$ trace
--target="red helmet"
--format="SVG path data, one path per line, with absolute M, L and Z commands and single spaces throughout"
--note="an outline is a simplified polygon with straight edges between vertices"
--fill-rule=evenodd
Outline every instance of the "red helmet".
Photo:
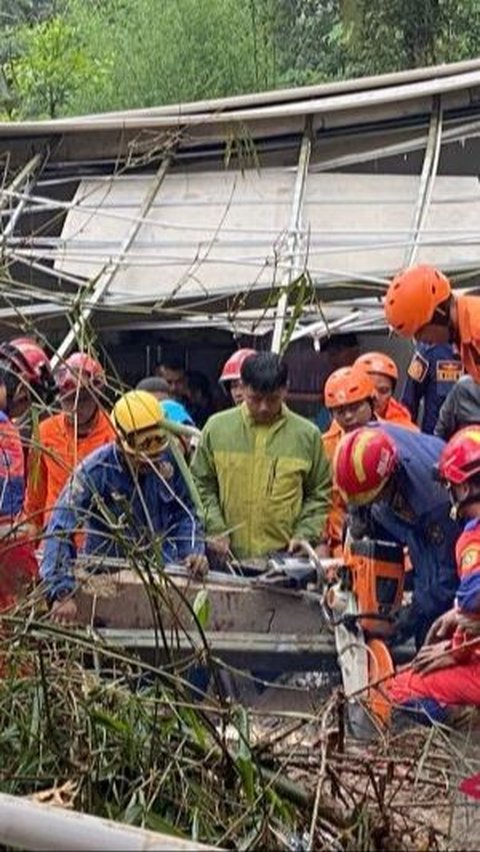
M 377 374 L 386 376 L 392 379 L 395 383 L 398 379 L 398 368 L 392 359 L 383 353 L 379 352 L 368 352 L 356 358 L 355 365 L 361 366 L 370 374 Z
M 443 273 L 433 267 L 426 265 L 419 265 L 408 269 L 398 274 L 391 282 L 385 298 L 384 307 L 386 318 L 389 324 L 398 335 L 405 337 L 413 337 L 421 327 L 431 322 L 435 312 L 439 305 L 446 301 L 451 294 L 451 286 L 449 281 Z
M 465 482 L 472 477 L 480 473 L 480 425 L 472 425 L 460 429 L 448 442 L 441 454 L 438 468 L 441 479 L 449 483 L 457 485 Z
M 243 364 L 248 357 L 258 354 L 254 349 L 244 348 L 236 351 L 228 358 L 223 367 L 219 380 L 221 382 L 239 380 L 241 376 L 241 369 Z
M 48 357 L 43 350 L 33 339 L 26 337 L 19 337 L 6 342 L 0 345 L 0 357 L 9 363 L 12 369 L 25 383 L 31 386 L 33 391 L 46 403 L 52 402 L 55 392 L 55 384 Z
M 76 391 L 81 386 L 88 386 L 100 389 L 104 387 L 105 383 L 105 376 L 104 371 L 100 363 L 86 353 L 76 352 L 69 356 L 57 369 L 55 373 L 55 378 L 59 392 L 63 395 Z
M 328 378 L 325 384 L 324 392 L 325 406 L 328 408 L 335 408 L 340 406 L 347 405 L 373 398 L 375 393 L 375 389 L 372 380 L 366 371 L 360 367 L 351 366 L 336 369 Z
M 344 436 L 338 445 L 333 464 L 334 470 L 334 481 L 345 501 L 358 505 L 364 505 L 372 502 L 381 491 L 392 475 L 398 463 L 398 457 L 395 445 L 393 441 L 386 432 L 378 428 L 365 427 L 356 430 Z

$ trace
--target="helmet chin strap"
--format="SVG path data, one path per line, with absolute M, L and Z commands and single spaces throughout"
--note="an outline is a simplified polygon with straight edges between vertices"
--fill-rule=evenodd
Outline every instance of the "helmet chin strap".
M 450 513 L 450 518 L 455 521 L 461 517 L 461 510 L 471 505 L 480 501 L 480 487 L 476 487 L 464 500 L 457 500 L 454 496 L 452 489 L 449 489 L 450 498 L 452 502 L 452 507 Z

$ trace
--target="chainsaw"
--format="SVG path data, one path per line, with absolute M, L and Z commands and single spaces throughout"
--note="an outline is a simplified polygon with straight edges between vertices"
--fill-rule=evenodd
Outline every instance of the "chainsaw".
M 266 570 L 253 581 L 257 585 L 266 585 L 314 592 L 318 595 L 326 623 L 334 633 L 337 656 L 347 703 L 350 726 L 353 734 L 360 737 L 369 736 L 376 727 L 388 725 L 391 705 L 382 690 L 382 683 L 395 672 L 387 642 L 394 629 L 394 619 L 402 604 L 404 581 L 404 555 L 402 546 L 390 542 L 376 541 L 365 538 L 359 541 L 347 541 L 343 559 L 320 559 L 308 543 L 302 543 L 303 555 L 276 554 L 267 561 Z

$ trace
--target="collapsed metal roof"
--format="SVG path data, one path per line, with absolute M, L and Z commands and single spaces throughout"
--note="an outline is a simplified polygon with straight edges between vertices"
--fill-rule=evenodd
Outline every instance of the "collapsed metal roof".
M 381 295 L 392 272 L 419 261 L 434 262 L 453 275 L 457 286 L 476 287 L 480 280 L 480 190 L 478 179 L 480 120 L 480 59 L 475 61 L 320 86 L 256 94 L 215 101 L 49 121 L 0 124 L 0 140 L 9 171 L 0 196 L 4 265 L 0 322 L 12 321 L 21 313 L 72 328 L 64 343 L 66 352 L 86 317 L 109 327 L 130 321 L 207 323 L 265 331 L 273 328 L 277 346 L 288 318 L 295 318 L 294 336 L 325 333 L 327 321 L 337 328 L 382 327 Z

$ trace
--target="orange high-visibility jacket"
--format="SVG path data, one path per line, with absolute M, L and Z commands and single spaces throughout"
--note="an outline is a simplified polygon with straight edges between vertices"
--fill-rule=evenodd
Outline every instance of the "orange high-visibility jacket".
M 419 431 L 418 427 L 412 420 L 409 410 L 401 403 L 391 396 L 386 411 L 381 419 L 399 425 L 418 431 Z
M 325 533 L 325 537 L 332 556 L 339 557 L 342 555 L 342 542 L 343 532 L 346 510 L 346 506 L 337 489 L 332 481 L 331 506 L 327 518 Z M 333 419 L 327 432 L 322 435 L 322 440 L 325 454 L 332 468 L 333 468 L 333 460 L 336 449 L 344 433 L 338 423 Z
M 473 296 L 459 296 L 456 301 L 458 314 L 458 322 L 460 342 L 460 354 L 465 371 L 471 375 L 475 382 L 480 383 L 480 298 Z
M 28 482 L 25 509 L 28 520 L 40 530 L 46 525 L 51 511 L 68 479 L 77 465 L 94 450 L 114 439 L 115 433 L 109 418 L 101 409 L 90 432 L 84 436 L 76 436 L 72 424 L 64 413 L 51 416 L 40 423 L 39 429 L 38 448 L 33 450 L 29 456 Z

